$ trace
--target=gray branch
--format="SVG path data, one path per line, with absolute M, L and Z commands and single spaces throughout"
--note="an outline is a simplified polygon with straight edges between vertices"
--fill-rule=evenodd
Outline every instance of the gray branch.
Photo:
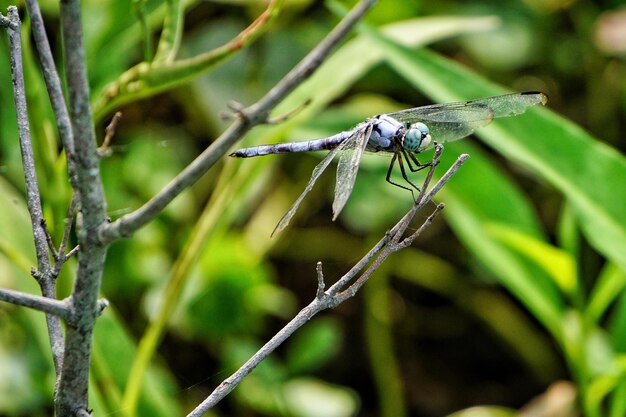
M 19 138 L 25 181 L 27 206 L 30 214 L 39 273 L 44 274 L 51 268 L 48 255 L 47 242 L 38 183 L 36 175 L 35 164 L 30 132 L 23 72 L 20 27 L 20 22 L 16 6 L 9 6 L 8 11 L 9 19 L 15 24 L 17 30 L 10 29 L 8 32 L 10 44 L 10 55 L 14 97 L 16 109 Z
M 55 281 L 48 251 L 48 236 L 43 215 L 30 132 L 23 72 L 20 29 L 21 25 L 16 6 L 9 6 L 8 11 L 8 33 L 10 45 L 11 68 L 19 136 L 26 190 L 27 205 L 30 215 L 37 261 L 37 270 L 32 272 L 39 285 L 44 296 L 56 300 Z M 63 346 L 63 339 L 60 320 L 57 316 L 47 314 L 46 317 L 54 364 L 57 376 L 61 368 Z
M 137 210 L 124 216 L 102 228 L 99 238 L 103 244 L 109 243 L 114 240 L 124 237 L 128 237 L 138 229 L 157 216 L 170 202 L 184 190 L 195 182 L 223 156 L 232 145 L 254 126 L 267 121 L 269 113 L 274 107 L 318 68 L 334 48 L 349 32 L 356 23 L 374 4 L 376 0 L 361 0 L 343 20 L 320 43 L 271 90 L 255 104 L 249 107 L 238 111 L 238 116 L 224 133 L 217 139 L 162 190 L 149 201 Z
M 74 164 L 74 154 L 75 154 L 73 133 L 71 127 L 71 123 L 65 101 L 61 84 L 47 37 L 43 20 L 40 9 L 36 0 L 27 0 L 26 3 L 31 22 L 31 28 L 34 41 L 40 61 L 45 82 L 57 123 L 62 144 L 66 151 L 66 155 L 70 179 L 76 191 L 77 187 Z
M 6 289 L 0 289 L 0 301 L 31 308 L 68 321 L 71 321 L 71 305 L 66 301 L 61 301 L 45 297 L 37 296 L 17 291 Z
M 105 222 L 106 210 L 103 188 L 100 176 L 98 156 L 89 98 L 89 89 L 85 63 L 85 55 L 81 22 L 80 0 L 62 0 L 60 14 L 64 48 L 70 113 L 75 150 L 76 185 L 79 199 L 79 213 L 77 221 L 77 234 L 80 247 L 78 254 L 78 266 L 72 294 L 70 300 L 74 313 L 73 323 L 67 325 L 62 371 L 57 386 L 55 402 L 57 417 L 75 416 L 88 408 L 88 395 L 89 369 L 93 340 L 93 329 L 97 318 L 101 311 L 98 298 L 107 247 L 99 244 L 97 237 L 98 231 Z
M 430 202 L 434 196 L 450 179 L 469 156 L 464 154 L 457 160 L 431 190 L 423 196 L 399 222 L 345 275 L 326 291 L 323 290 L 325 285 L 321 263 L 317 263 L 316 272 L 318 283 L 316 295 L 312 302 L 304 308 L 287 324 L 234 373 L 222 382 L 207 398 L 190 413 L 186 417 L 200 417 L 213 407 L 240 384 L 243 379 L 249 374 L 268 356 L 295 332 L 319 312 L 329 308 L 333 308 L 356 294 L 358 290 L 389 255 L 409 245 L 420 235 L 423 230 L 431 224 L 434 218 L 444 207 L 440 203 L 418 230 L 403 240 L 399 240 L 403 236 L 416 213 Z M 437 144 L 437 149 L 433 160 L 433 164 L 424 185 L 425 189 L 439 160 L 443 147 Z M 369 268 L 362 273 L 351 286 L 344 290 L 347 285 L 355 279 L 371 261 Z

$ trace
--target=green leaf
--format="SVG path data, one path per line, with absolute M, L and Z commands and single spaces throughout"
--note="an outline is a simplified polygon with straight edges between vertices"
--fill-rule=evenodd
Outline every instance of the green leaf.
M 586 314 L 594 321 L 598 321 L 613 302 L 622 292 L 626 286 L 626 274 L 613 263 L 608 263 L 602 270 L 591 293 L 587 307 Z
M 576 274 L 576 264 L 571 255 L 545 242 L 512 229 L 496 224 L 487 225 L 487 231 L 495 238 L 524 255 L 541 267 L 566 294 L 573 295 L 578 289 Z
M 282 0 L 272 0 L 268 5 L 266 10 L 254 21 L 229 42 L 217 48 L 190 58 L 173 61 L 172 53 L 177 49 L 176 42 L 177 33 L 171 33 L 180 22 L 174 24 L 168 17 L 166 25 L 166 31 L 159 46 L 158 55 L 153 62 L 141 62 L 119 75 L 117 79 L 106 86 L 93 107 L 94 120 L 100 120 L 109 112 L 122 105 L 136 100 L 152 96 L 160 92 L 170 89 L 204 73 L 210 69 L 220 64 L 257 39 L 265 30 L 269 22 L 275 18 L 282 6 Z M 177 16 L 175 21 L 181 17 Z
M 468 161 L 443 190 L 440 197 L 446 204 L 445 215 L 451 227 L 467 247 L 482 263 L 506 287 L 559 339 L 561 331 L 560 323 L 564 308 L 558 289 L 550 275 L 529 258 L 523 255 L 489 232 L 489 227 L 497 225 L 540 241 L 545 241 L 537 219 L 527 200 L 503 171 L 496 168 L 485 155 L 467 141 L 449 144 L 443 154 L 441 166 L 446 167 L 452 164 L 457 155 L 462 152 L 472 155 Z
M 621 378 L 617 384 L 611 397 L 610 410 L 609 417 L 620 417 L 626 415 L 626 378 Z M 624 357 L 619 359 L 621 363 L 621 368 L 626 368 L 624 365 Z
M 626 352 L 626 292 L 618 293 L 619 299 L 610 323 L 610 333 L 612 336 L 614 349 L 619 352 Z

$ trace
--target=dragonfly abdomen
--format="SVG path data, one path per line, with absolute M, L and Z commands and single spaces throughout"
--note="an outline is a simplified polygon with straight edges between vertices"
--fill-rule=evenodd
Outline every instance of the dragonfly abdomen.
M 342 132 L 338 134 L 327 138 L 310 140 L 310 141 L 295 142 L 281 143 L 269 145 L 261 145 L 240 149 L 230 154 L 229 156 L 243 158 L 260 156 L 279 153 L 302 152 L 325 150 L 329 150 L 335 148 L 350 136 L 350 132 Z

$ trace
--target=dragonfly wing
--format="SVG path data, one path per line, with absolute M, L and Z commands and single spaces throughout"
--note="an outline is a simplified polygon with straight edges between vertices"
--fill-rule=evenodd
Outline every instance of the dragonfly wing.
M 438 104 L 433 105 L 408 109 L 387 114 L 400 122 L 414 123 L 419 122 L 427 123 L 432 122 L 476 121 L 486 119 L 493 119 L 493 111 L 487 105 L 481 104 L 471 104 L 471 102 L 458 102 L 454 103 Z
M 461 120 L 468 121 L 474 121 L 485 118 L 486 114 L 493 118 L 509 117 L 524 113 L 527 109 L 537 104 L 545 105 L 547 102 L 547 97 L 544 93 L 538 92 L 521 92 L 460 102 L 445 103 L 413 108 L 387 114 L 401 122 L 415 123 L 420 121 L 425 123 L 429 121 L 437 121 L 441 122 Z
M 337 168 L 337 175 L 333 205 L 333 221 L 336 219 L 344 207 L 352 192 L 360 164 L 360 160 L 371 133 L 372 125 L 368 125 L 355 131 L 354 135 L 345 142 L 344 151 L 340 156 Z
M 440 143 L 448 142 L 460 139 L 470 135 L 478 128 L 488 125 L 492 119 L 487 117 L 481 120 L 471 121 L 462 121 L 454 122 L 450 121 L 446 122 L 436 122 L 432 121 L 427 124 L 433 141 Z
M 545 105 L 547 102 L 547 97 L 544 93 L 538 92 L 521 92 L 485 98 L 477 99 L 466 102 L 468 105 L 477 106 L 487 106 L 492 110 L 494 118 L 510 117 L 524 113 L 529 108 L 538 104 Z
M 298 198 L 284 215 L 274 229 L 271 235 L 272 236 L 286 227 L 298 209 L 300 205 L 306 196 L 311 190 L 319 178 L 330 164 L 338 152 L 345 148 L 347 140 L 335 148 L 314 168 L 310 179 L 305 189 Z
M 423 122 L 429 127 L 433 140 L 437 142 L 445 142 L 460 139 L 472 133 L 478 128 L 487 125 L 495 118 L 514 116 L 523 113 L 530 107 L 537 104 L 544 104 L 548 101 L 544 93 L 537 92 L 523 92 L 459 102 L 432 105 L 405 110 L 388 114 L 400 122 L 410 123 Z
M 429 129 L 433 141 L 441 143 L 460 139 L 469 135 L 474 132 L 477 128 L 488 125 L 494 119 L 494 112 L 490 107 L 483 105 L 467 105 L 467 103 L 448 103 L 450 104 L 428 106 L 424 108 L 409 109 L 404 111 L 388 114 L 400 122 L 413 124 L 419 122 L 425 123 Z

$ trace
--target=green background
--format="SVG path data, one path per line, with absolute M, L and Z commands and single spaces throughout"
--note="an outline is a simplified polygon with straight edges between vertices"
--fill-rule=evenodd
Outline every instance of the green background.
M 301 85 L 272 114 L 279 117 L 311 98 L 313 102 L 284 123 L 252 129 L 241 146 L 322 137 L 350 128 L 368 116 L 409 107 L 502 94 L 510 91 L 539 90 L 549 94 L 548 105 L 512 119 L 498 120 L 469 139 L 446 145 L 439 175 L 464 151 L 471 157 L 436 199 L 447 207 L 413 246 L 392 256 L 354 299 L 312 320 L 247 378 L 211 415 L 248 416 L 443 416 L 480 406 L 485 415 L 512 415 L 546 390 L 586 416 L 626 415 L 626 317 L 625 304 L 626 264 L 625 55 L 626 12 L 617 1 L 381 1 L 311 79 Z M 327 283 L 340 278 L 411 206 L 410 194 L 384 182 L 388 159 L 365 155 L 353 194 L 336 222 L 331 222 L 333 168 L 320 179 L 287 229 L 270 239 L 272 229 L 303 188 L 323 153 L 234 160 L 226 157 L 136 235 L 109 248 L 102 295 L 112 303 L 97 323 L 90 394 L 94 416 L 173 416 L 190 411 L 315 296 L 317 260 L 323 262 Z M 111 219 L 140 207 L 215 139 L 230 122 L 221 117 L 231 99 L 249 105 L 262 96 L 332 28 L 351 4 L 285 0 L 276 16 L 243 47 L 193 65 L 190 59 L 230 41 L 264 10 L 264 3 L 251 1 L 187 2 L 181 45 L 141 80 L 139 93 L 111 104 L 102 95 L 123 73 L 151 55 L 169 11 L 160 1 L 84 1 L 83 7 L 88 66 L 99 139 L 114 109 L 124 114 L 108 155 L 101 164 Z M 49 415 L 52 409 L 53 371 L 43 315 L 4 304 L 0 306 L 0 415 Z M 6 35 L 0 45 L 0 132 L 0 286 L 39 293 L 28 271 L 35 262 L 24 191 L 10 79 Z M 32 132 L 46 220 L 58 244 L 71 195 L 65 164 L 36 58 L 30 48 L 28 19 L 22 7 L 26 78 Z M 61 55 L 57 2 L 41 3 L 57 60 Z M 69 262 L 58 283 L 59 296 L 70 294 L 75 264 Z M 149 32 L 142 31 L 141 15 Z

